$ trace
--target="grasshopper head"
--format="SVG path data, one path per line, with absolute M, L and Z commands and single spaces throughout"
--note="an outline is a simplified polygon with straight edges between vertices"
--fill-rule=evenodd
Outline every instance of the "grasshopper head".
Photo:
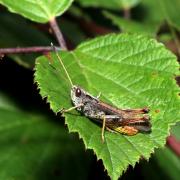
M 74 105 L 77 106 L 80 104 L 82 104 L 83 100 L 86 95 L 85 91 L 81 88 L 77 86 L 74 85 L 71 90 L 71 98 Z

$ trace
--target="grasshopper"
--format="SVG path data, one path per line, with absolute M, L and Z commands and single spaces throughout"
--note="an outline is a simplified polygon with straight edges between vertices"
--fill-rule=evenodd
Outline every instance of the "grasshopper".
M 149 112 L 149 108 L 145 107 L 146 108 L 134 109 L 121 109 L 108 104 L 100 100 L 100 93 L 97 97 L 93 96 L 79 86 L 73 84 L 71 79 L 58 53 L 54 46 L 52 45 L 53 48 L 59 61 L 62 66 L 71 85 L 71 98 L 73 106 L 74 107 L 72 107 L 68 109 L 61 109 L 60 111 L 61 113 L 65 113 L 71 111 L 75 109 L 85 116 L 102 124 L 102 129 L 101 134 L 102 142 L 104 142 L 104 133 L 105 129 L 112 132 L 119 132 L 119 133 L 131 136 L 131 135 L 135 135 L 139 132 L 149 132 L 151 131 L 151 127 L 150 118 L 147 114 Z

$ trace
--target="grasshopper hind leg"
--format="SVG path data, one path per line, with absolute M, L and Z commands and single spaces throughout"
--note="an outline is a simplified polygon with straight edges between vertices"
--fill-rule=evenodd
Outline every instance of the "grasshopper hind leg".
M 104 144 L 104 135 L 105 127 L 106 119 L 104 115 L 103 118 L 103 122 L 101 134 L 102 141 Z
M 70 109 L 65 109 L 63 108 L 58 111 L 61 113 L 61 114 L 72 111 L 73 110 L 83 106 L 85 104 L 79 104 L 79 105 L 68 108 Z
M 139 129 L 134 128 L 136 127 L 128 126 L 124 126 L 120 127 L 114 128 L 115 131 L 120 133 L 123 134 L 130 136 L 136 135 L 139 131 L 137 130 Z
M 106 128 L 109 132 L 115 133 L 113 132 L 116 132 L 112 129 L 106 126 L 106 119 L 107 119 L 106 115 L 103 115 L 102 117 L 103 121 L 101 135 L 101 137 L 103 144 L 105 139 L 104 137 L 104 133 Z
M 145 108 L 133 109 L 125 109 L 122 111 L 134 114 L 145 114 L 149 113 L 150 109 L 147 107 L 143 107 Z

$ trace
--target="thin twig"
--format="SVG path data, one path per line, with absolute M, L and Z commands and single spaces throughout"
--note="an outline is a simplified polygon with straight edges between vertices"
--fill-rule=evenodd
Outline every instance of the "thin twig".
M 170 149 L 179 157 L 180 157 L 180 141 L 179 141 L 172 135 L 170 135 L 167 139 L 167 144 Z
M 176 34 L 175 29 L 171 26 L 169 22 L 168 21 L 168 25 L 171 33 L 173 37 L 174 42 L 176 46 L 178 55 L 180 56 L 180 43 L 178 39 L 178 36 Z
M 36 53 L 38 52 L 43 53 L 47 52 L 52 51 L 52 47 L 50 46 L 45 47 L 41 46 L 43 47 L 39 46 L 34 46 L 36 47 L 31 47 L 21 48 L 17 47 L 19 48 L 0 48 L 0 54 L 2 55 L 6 54 L 10 54 L 25 53 L 32 53 L 32 52 Z
M 177 48 L 178 55 L 180 56 L 180 43 L 177 36 L 175 29 L 172 25 L 171 20 L 169 16 L 163 3 L 164 2 L 158 1 L 157 0 L 158 5 L 157 6 L 159 5 L 163 11 L 163 15 L 164 15 L 167 22 L 167 24 L 171 33 L 173 37 L 173 39 Z
M 52 30 L 54 34 L 55 35 L 58 42 L 58 43 L 63 50 L 67 50 L 67 46 L 61 31 L 59 27 L 55 18 L 54 18 L 50 20 L 49 23 Z
M 130 19 L 131 17 L 131 13 L 130 8 L 124 8 L 123 10 L 124 18 L 126 19 Z

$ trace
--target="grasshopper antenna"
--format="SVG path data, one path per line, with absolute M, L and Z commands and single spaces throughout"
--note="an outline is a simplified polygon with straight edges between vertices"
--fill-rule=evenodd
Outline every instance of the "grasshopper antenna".
M 71 79 L 62 61 L 62 60 L 59 55 L 56 48 L 53 44 L 52 42 L 51 45 L 51 46 L 54 51 L 55 52 L 58 59 L 62 66 L 64 70 L 71 85 L 73 88 L 73 84 Z

